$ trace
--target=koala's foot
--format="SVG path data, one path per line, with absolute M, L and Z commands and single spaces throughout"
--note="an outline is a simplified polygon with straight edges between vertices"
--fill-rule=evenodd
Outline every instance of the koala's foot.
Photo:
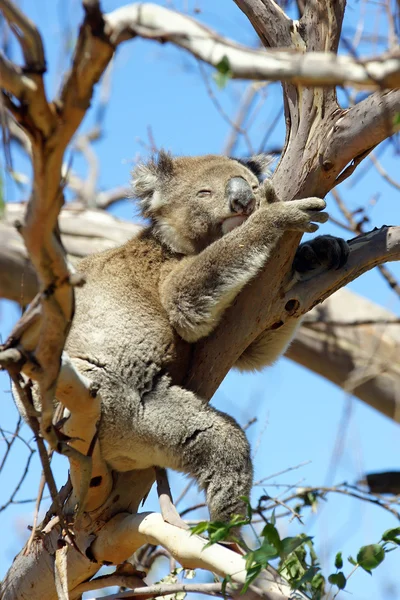
M 324 210 L 327 206 L 323 199 L 315 197 L 311 197 L 287 202 L 276 202 L 263 206 L 267 212 L 268 218 L 274 226 L 284 230 L 288 230 L 306 232 L 315 232 L 318 228 L 318 223 L 324 223 L 328 220 L 329 216 Z
M 349 254 L 349 247 L 347 243 L 344 239 L 335 237 L 330 235 L 324 235 L 315 238 L 300 245 L 295 256 L 293 266 L 295 271 L 299 273 L 305 273 L 322 267 L 326 269 L 338 269 L 346 264 Z

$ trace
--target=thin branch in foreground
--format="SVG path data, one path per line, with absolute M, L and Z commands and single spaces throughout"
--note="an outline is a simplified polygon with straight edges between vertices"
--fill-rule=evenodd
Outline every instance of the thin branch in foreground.
M 149 586 L 143 586 L 127 591 L 109 595 L 103 596 L 103 600 L 116 600 L 126 598 L 126 599 L 140 596 L 141 600 L 178 593 L 196 593 L 208 595 L 225 597 L 222 583 L 200 583 L 196 584 L 156 584 Z M 117 585 L 129 587 L 129 578 L 119 575 L 113 574 L 104 578 L 98 577 L 77 587 L 70 599 L 73 600 L 83 593 L 89 591 Z M 226 594 L 231 597 L 236 596 L 240 591 L 229 584 L 226 588 Z
M 40 434 L 40 427 L 37 418 L 31 416 L 30 409 L 33 404 L 30 387 L 29 383 L 21 385 L 20 376 L 15 374 L 11 371 L 10 375 L 13 381 L 16 394 L 17 394 L 26 413 L 29 424 L 33 432 L 34 432 L 40 458 L 47 485 L 49 489 L 56 512 L 58 518 L 64 533 L 65 539 L 77 549 L 73 538 L 73 534 L 68 527 L 63 516 L 62 507 L 53 475 L 51 469 L 49 458 L 43 439 Z

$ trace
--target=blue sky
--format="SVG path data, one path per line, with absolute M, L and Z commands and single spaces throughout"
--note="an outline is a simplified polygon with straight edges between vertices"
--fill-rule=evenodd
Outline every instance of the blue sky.
M 247 431 L 255 454 L 255 480 L 303 463 L 302 467 L 268 481 L 296 485 L 332 485 L 341 481 L 356 482 L 364 472 L 398 468 L 399 427 L 372 409 L 321 378 L 282 358 L 275 366 L 258 374 L 246 375 L 231 371 L 214 397 L 212 404 L 232 415 L 243 425 L 254 415 L 259 420 Z M 113 64 L 111 93 L 104 120 L 103 139 L 95 147 L 100 160 L 100 187 L 105 189 L 128 183 L 131 165 L 138 155 L 147 156 L 148 130 L 150 126 L 157 146 L 166 148 L 177 154 L 221 153 L 230 128 L 210 100 L 196 60 L 171 46 L 136 39 L 121 47 Z M 327 573 L 333 572 L 333 554 L 342 549 L 344 557 L 355 555 L 361 545 L 378 541 L 384 529 L 398 525 L 393 516 L 376 507 L 332 494 L 317 515 L 305 514 L 306 532 L 313 535 Z M 39 27 L 45 40 L 49 71 L 47 78 L 49 97 L 54 94 L 67 63 L 60 43 L 67 29 L 74 35 L 82 13 L 79 1 L 26 0 L 20 4 Z M 368 209 L 371 227 L 398 223 L 400 193 L 388 185 L 365 161 L 354 177 L 340 186 L 341 193 L 351 210 L 368 204 L 377 192 L 379 200 Z M 353 600 L 389 600 L 400 596 L 400 586 L 394 574 L 400 566 L 399 551 L 392 553 L 372 577 L 358 570 L 347 585 Z M 257 45 L 257 38 L 244 16 L 231 0 L 199 0 L 196 4 L 202 8 L 199 18 L 227 36 L 246 44 Z M 33 503 L 12 506 L 0 513 L 0 524 L 3 541 L 0 550 L 0 575 L 4 574 L 27 534 L 26 525 L 32 522 Z M 352 289 L 399 314 L 400 303 L 377 272 L 370 272 L 352 284 Z M 250 131 L 255 149 L 282 103 L 279 83 L 268 87 L 268 101 L 260 111 Z M 0 507 L 5 502 L 25 463 L 26 447 L 19 441 L 2 474 L 0 493 Z M 1 427 L 12 431 L 16 418 L 8 380 L 4 373 L 0 375 Z M 246 84 L 234 81 L 223 92 L 213 87 L 214 94 L 227 114 L 234 115 Z M 20 499 L 35 498 L 40 474 L 39 461 L 35 456 L 30 473 L 19 494 Z M 3 301 L 0 305 L 0 332 L 4 340 L 18 316 L 18 308 Z M 383 166 L 396 177 L 398 172 L 398 156 L 393 143 L 380 156 Z M 364 4 L 365 27 L 375 33 L 384 33 L 384 18 L 372 20 L 374 4 Z M 360 2 L 349 2 L 344 31 L 350 33 L 355 28 L 361 7 Z M 135 211 L 130 201 L 113 206 L 112 213 L 127 219 L 134 219 Z M 22 191 L 7 177 L 6 196 L 11 202 L 27 196 L 27 189 Z M 282 146 L 285 137 L 282 119 L 269 141 L 266 150 Z M 53 463 L 58 484 L 64 483 L 67 466 L 58 456 Z M 301 528 L 282 520 L 279 524 L 282 535 L 297 533 Z M 184 478 L 173 473 L 171 480 L 173 491 L 177 496 Z M 15 168 L 29 174 L 28 162 L 16 155 Z M 86 165 L 80 157 L 74 157 L 73 168 L 83 175 Z M 103 10 L 108 11 L 126 3 L 109 0 L 102 2 Z M 154 492 L 144 506 L 146 510 L 159 510 Z M 95 110 L 91 110 L 82 126 L 84 132 L 93 123 Z M 328 223 L 322 232 L 344 235 L 338 228 Z M 236 149 L 237 156 L 246 154 L 246 147 L 241 142 Z M 187 4 L 191 10 L 196 2 L 174 2 L 177 9 Z M 272 496 L 282 489 L 269 486 L 264 488 Z M 329 212 L 337 216 L 335 207 L 328 197 Z M 393 271 L 400 280 L 400 265 L 391 265 Z M 264 493 L 262 488 L 255 488 L 253 499 Z M 188 503 L 194 499 L 194 490 L 188 496 Z M 93 104 L 95 109 L 98 98 L 97 90 Z M 171 1 L 157 4 L 172 6 Z M 368 46 L 360 46 L 361 55 Z M 352 567 L 345 565 L 346 574 Z M 212 71 L 205 69 L 209 78 Z

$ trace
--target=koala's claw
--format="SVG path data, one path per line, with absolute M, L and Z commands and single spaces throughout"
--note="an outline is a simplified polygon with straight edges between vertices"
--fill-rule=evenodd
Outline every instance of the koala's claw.
M 318 223 L 324 223 L 328 220 L 329 216 L 324 210 L 326 207 L 326 203 L 322 198 L 311 197 L 287 202 L 280 202 L 270 205 L 268 209 L 270 215 L 275 215 L 274 221 L 277 226 L 287 230 L 295 230 L 303 232 L 315 232 L 318 228 Z
M 329 235 L 319 236 L 311 240 L 300 245 L 295 256 L 293 266 L 298 273 L 303 273 L 317 269 L 319 267 L 323 267 L 327 269 L 338 269 L 346 264 L 349 254 L 349 247 L 347 243 L 344 239 Z

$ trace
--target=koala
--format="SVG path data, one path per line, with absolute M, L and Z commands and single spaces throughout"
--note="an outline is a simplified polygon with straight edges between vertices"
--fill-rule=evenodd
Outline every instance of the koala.
M 211 519 L 226 522 L 234 514 L 244 514 L 246 508 L 239 496 L 249 496 L 252 484 L 252 465 L 247 437 L 235 420 L 182 386 L 193 344 L 213 331 L 236 296 L 257 274 L 268 261 L 277 242 L 285 231 L 313 232 L 328 219 L 323 199 L 308 198 L 285 203 L 278 201 L 270 183 L 261 179 L 267 163 L 265 157 L 255 157 L 243 162 L 223 156 L 177 157 L 161 152 L 147 163 L 138 165 L 133 172 L 133 190 L 142 214 L 150 223 L 138 235 L 120 247 L 90 256 L 81 261 L 78 267 L 87 283 L 76 291 L 76 311 L 66 348 L 74 363 L 101 391 L 102 407 L 99 436 L 102 455 L 111 468 L 120 472 L 157 466 L 176 470 L 191 475 L 205 492 Z M 236 366 L 243 370 L 259 369 L 271 363 L 283 353 L 295 331 L 296 323 L 291 322 L 277 330 L 263 333 L 239 358 Z M 321 264 L 327 268 L 337 268 L 346 262 L 348 248 L 345 241 L 324 235 L 300 246 L 295 259 L 295 267 L 302 272 Z

